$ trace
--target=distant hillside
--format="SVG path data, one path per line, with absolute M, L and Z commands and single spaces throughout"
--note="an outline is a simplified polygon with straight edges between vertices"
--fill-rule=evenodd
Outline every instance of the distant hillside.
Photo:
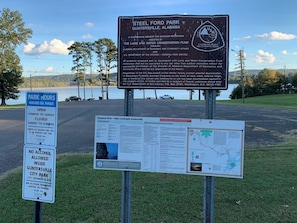
M 35 87 L 54 87 L 69 86 L 73 86 L 77 84 L 75 80 L 75 74 L 63 74 L 61 75 L 32 76 L 31 83 L 29 77 L 24 78 L 24 83 L 19 87 L 24 88 L 29 88 L 31 85 Z M 238 83 L 238 82 L 240 75 L 240 71 L 232 71 L 228 73 L 229 83 Z M 100 85 L 98 75 L 93 74 L 95 75 L 86 75 L 86 85 L 88 85 L 88 80 L 92 79 L 95 84 L 92 85 Z M 245 74 L 251 76 L 253 76 L 258 74 L 263 70 L 245 70 Z M 117 77 L 117 73 L 111 73 L 110 76 L 110 81 L 111 85 L 116 85 Z M 293 74 L 297 72 L 297 69 L 288 69 L 285 71 L 287 75 Z M 277 70 L 283 74 L 284 70 Z
M 30 77 L 25 77 L 24 79 L 24 83 L 19 87 L 23 88 L 27 88 L 31 87 L 31 83 L 33 87 L 54 87 L 69 86 L 73 86 L 78 84 L 75 80 L 76 78 L 75 74 L 63 74 L 61 75 L 48 75 L 32 76 L 30 81 Z M 92 85 L 99 85 L 99 79 L 98 75 L 92 75 L 92 76 L 87 74 L 85 78 L 86 80 L 86 85 L 88 85 L 89 81 L 87 81 L 92 79 L 95 84 Z M 110 80 L 112 86 L 116 83 L 117 73 L 113 73 L 111 74 L 110 75 Z

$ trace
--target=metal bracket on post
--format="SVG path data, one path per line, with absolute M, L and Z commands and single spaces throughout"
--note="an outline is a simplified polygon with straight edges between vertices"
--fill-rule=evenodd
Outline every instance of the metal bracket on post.
M 130 223 L 131 209 L 131 201 L 132 181 L 132 175 L 131 171 L 122 171 L 122 195 L 121 200 L 122 198 L 121 207 L 121 223 Z M 125 116 L 132 116 L 133 114 L 133 89 L 126 89 L 125 92 L 125 99 L 124 110 Z
M 204 201 L 203 205 L 204 205 L 203 219 L 203 223 L 213 223 L 214 221 L 214 177 L 212 176 L 205 176 L 204 179 Z M 216 100 L 216 90 L 207 90 L 205 91 L 206 107 L 206 119 L 213 119 L 215 110 Z

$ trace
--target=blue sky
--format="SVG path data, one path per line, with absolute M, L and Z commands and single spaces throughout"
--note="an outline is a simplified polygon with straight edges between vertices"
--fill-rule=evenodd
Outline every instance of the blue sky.
M 21 59 L 25 76 L 35 75 L 54 75 L 71 73 L 72 57 L 68 55 L 67 48 L 75 41 L 88 41 L 92 42 L 101 38 L 110 38 L 117 44 L 117 20 L 119 16 L 166 15 L 178 14 L 185 15 L 209 15 L 228 14 L 230 17 L 229 70 L 235 70 L 237 66 L 236 53 L 230 49 L 237 51 L 243 49 L 246 57 L 245 64 L 245 69 L 262 69 L 266 68 L 277 69 L 297 69 L 297 15 L 296 11 L 297 1 L 293 0 L 170 0 L 151 0 L 147 1 L 127 0 L 54 0 L 50 1 L 32 0 L 25 1 L 15 0 L 0 0 L 1 9 L 8 8 L 14 11 L 17 10 L 21 13 L 26 26 L 33 30 L 33 36 L 28 41 L 28 45 L 18 47 L 17 52 Z

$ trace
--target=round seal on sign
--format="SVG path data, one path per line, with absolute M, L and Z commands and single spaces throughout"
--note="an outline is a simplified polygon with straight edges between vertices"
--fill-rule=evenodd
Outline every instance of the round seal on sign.
M 205 25 L 201 27 L 198 33 L 200 39 L 205 43 L 214 43 L 212 42 L 216 41 L 217 37 L 217 31 L 213 26 L 209 25 Z
M 100 161 L 97 162 L 97 167 L 100 168 L 103 166 L 103 163 Z

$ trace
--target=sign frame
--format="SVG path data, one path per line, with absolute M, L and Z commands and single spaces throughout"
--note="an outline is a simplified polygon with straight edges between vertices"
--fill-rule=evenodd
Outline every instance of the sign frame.
M 118 57 L 118 88 L 127 89 L 199 89 L 224 90 L 228 88 L 229 26 L 229 15 L 211 15 L 207 16 L 189 15 L 169 15 L 165 16 L 122 16 L 118 18 L 118 46 L 119 50 Z
M 56 92 L 42 92 L 30 91 L 32 92 L 27 92 L 26 97 L 26 102 L 25 125 L 24 144 L 26 145 L 30 144 L 41 145 L 52 146 L 56 147 L 57 143 L 57 125 L 58 103 L 58 96 Z
M 94 153 L 94 169 L 148 172 L 169 173 L 208 176 L 216 176 L 234 178 L 243 178 L 244 146 L 244 121 L 173 118 L 125 116 L 104 116 L 96 115 L 95 120 Z M 190 140 L 199 140 L 199 148 L 194 145 Z
M 48 147 L 32 145 L 28 145 L 24 147 L 23 158 L 23 170 L 22 193 L 22 198 L 25 200 L 30 200 L 34 201 L 50 203 L 54 203 L 55 199 L 55 185 L 56 163 L 56 149 L 53 147 Z

